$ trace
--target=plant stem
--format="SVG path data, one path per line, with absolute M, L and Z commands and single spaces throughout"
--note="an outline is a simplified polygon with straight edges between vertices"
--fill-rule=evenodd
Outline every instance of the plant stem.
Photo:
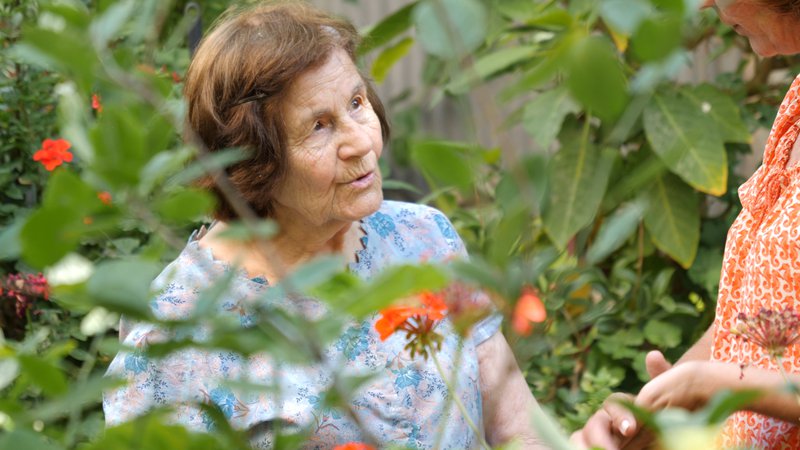
M 446 376 L 437 358 L 436 351 L 432 351 L 430 354 L 435 365 L 447 388 L 450 393 L 452 398 L 465 420 L 470 429 L 474 432 L 475 436 L 479 439 L 482 447 L 487 450 L 491 450 L 491 448 L 485 439 L 482 432 L 477 427 L 469 415 L 463 403 L 455 391 L 454 383 Z M 454 378 L 458 375 L 455 373 Z

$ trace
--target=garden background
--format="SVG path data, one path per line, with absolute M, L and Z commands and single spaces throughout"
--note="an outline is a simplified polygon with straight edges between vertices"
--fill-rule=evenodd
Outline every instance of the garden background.
M 382 164 L 387 196 L 432 204 L 449 216 L 468 246 L 473 259 L 455 268 L 401 268 L 367 284 L 345 276 L 335 261 L 321 260 L 305 268 L 285 287 L 311 293 L 334 304 L 342 313 L 312 327 L 285 317 L 296 336 L 279 333 L 269 317 L 235 338 L 223 322 L 211 344 L 247 355 L 267 348 L 279 355 L 310 358 L 345 317 L 366 317 L 405 293 L 437 288 L 453 278 L 483 286 L 510 320 L 523 293 L 532 292 L 543 301 L 548 317 L 528 330 L 525 321 L 505 330 L 534 394 L 565 430 L 578 428 L 612 391 L 636 392 L 647 378 L 643 355 L 656 348 L 675 360 L 707 327 L 712 320 L 726 231 L 740 209 L 736 191 L 760 158 L 760 141 L 799 65 L 795 58 L 755 58 L 746 42 L 691 0 L 421 0 L 390 2 L 391 10 L 364 24 L 363 66 L 381 87 L 393 126 L 393 138 Z M 208 410 L 219 419 L 218 433 L 195 437 L 163 422 L 161 412 L 104 433 L 100 396 L 113 382 L 101 376 L 119 347 L 114 330 L 120 314 L 148 320 L 149 282 L 177 252 L 212 207 L 211 197 L 190 187 L 193 179 L 245 157 L 237 148 L 212 156 L 180 139 L 183 109 L 179 95 L 194 41 L 231 2 L 223 1 L 18 1 L 0 5 L 0 289 L 0 390 L 0 448 L 235 448 L 244 446 L 242 436 L 224 426 L 225 404 Z M 50 171 L 32 157 L 40 150 L 54 150 L 46 140 L 66 139 L 73 158 Z M 372 0 L 317 3 L 337 13 L 376 7 Z M 245 218 L 238 228 L 241 237 L 270 234 L 270 223 Z M 718 421 L 729 404 L 700 418 L 683 418 L 680 425 Z M 342 380 L 336 389 L 343 399 L 358 386 L 358 380 Z M 189 344 L 178 343 L 152 349 L 153 357 Z M 286 436 L 279 446 L 292 449 L 303 436 Z

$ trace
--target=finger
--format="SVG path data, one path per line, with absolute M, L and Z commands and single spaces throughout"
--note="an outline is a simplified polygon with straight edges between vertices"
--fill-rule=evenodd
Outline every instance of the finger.
M 631 411 L 623 403 L 633 403 L 635 399 L 633 395 L 621 393 L 614 393 L 608 397 L 604 404 L 603 408 L 606 412 L 611 420 L 613 429 L 622 436 L 626 437 L 630 437 L 636 434 L 638 427 L 635 417 Z
M 620 448 L 623 450 L 635 450 L 652 449 L 655 441 L 655 436 L 649 429 L 643 429 L 624 445 Z
M 584 450 L 590 448 L 588 444 L 585 441 L 583 437 L 582 429 L 574 432 L 570 437 L 569 441 L 571 445 L 579 450 Z
M 672 364 L 667 361 L 661 352 L 656 350 L 657 351 L 652 351 L 647 354 L 645 362 L 648 373 L 652 379 L 665 372 L 671 368 Z
M 601 409 L 591 417 L 584 427 L 584 428 L 576 432 L 577 436 L 573 435 L 575 443 L 583 448 L 594 448 L 599 447 L 608 450 L 620 450 L 622 437 L 612 429 L 612 423 L 609 416 Z

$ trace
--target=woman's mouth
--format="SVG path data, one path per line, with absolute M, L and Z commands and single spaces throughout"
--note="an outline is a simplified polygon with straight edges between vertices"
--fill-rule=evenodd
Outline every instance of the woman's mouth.
M 364 175 L 350 182 L 349 185 L 357 189 L 361 189 L 370 186 L 374 181 L 376 177 L 374 171 L 370 171 Z

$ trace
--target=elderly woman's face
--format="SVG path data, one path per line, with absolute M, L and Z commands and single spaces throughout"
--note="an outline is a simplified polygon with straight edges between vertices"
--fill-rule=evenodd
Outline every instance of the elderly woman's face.
M 732 27 L 739 34 L 748 38 L 751 46 L 756 53 L 762 56 L 785 55 L 800 53 L 800 35 L 797 31 L 800 21 L 792 13 L 783 13 L 776 11 L 768 5 L 768 0 L 705 0 L 704 7 L 714 7 L 717 11 L 721 20 Z
M 345 223 L 358 220 L 376 211 L 382 202 L 382 184 L 378 161 L 383 145 L 380 122 L 368 100 L 366 85 L 350 58 L 344 51 L 334 50 L 324 64 L 303 74 L 290 86 L 283 109 L 288 141 L 288 172 L 274 194 L 275 218 L 283 226 L 305 225 L 320 226 L 335 223 Z

